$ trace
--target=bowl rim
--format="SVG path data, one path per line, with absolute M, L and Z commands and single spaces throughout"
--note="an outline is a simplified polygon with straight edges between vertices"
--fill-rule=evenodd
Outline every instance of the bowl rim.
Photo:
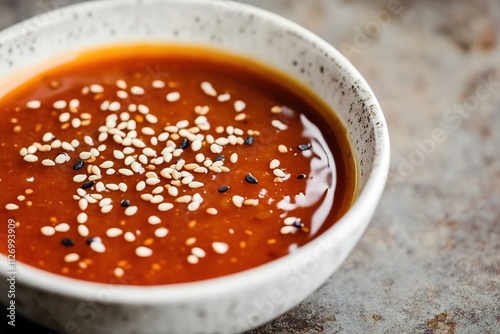
M 108 290 L 119 290 L 119 293 L 115 293 L 110 303 L 117 304 L 152 304 L 185 302 L 207 298 L 213 296 L 240 290 L 244 286 L 258 286 L 268 280 L 271 275 L 277 276 L 293 265 L 296 260 L 309 253 L 330 236 L 346 229 L 365 228 L 359 224 L 366 215 L 370 215 L 378 203 L 385 187 L 389 169 L 390 151 L 389 135 L 386 122 L 380 106 L 373 92 L 365 80 L 352 64 L 336 49 L 323 39 L 298 24 L 270 11 L 235 1 L 231 6 L 239 11 L 258 16 L 299 34 L 317 45 L 336 61 L 358 86 L 357 90 L 362 90 L 368 98 L 364 100 L 365 104 L 372 105 L 371 122 L 377 131 L 373 142 L 375 154 L 372 167 L 363 188 L 348 211 L 329 229 L 294 252 L 260 266 L 225 276 L 205 280 L 183 283 L 160 285 L 121 285 L 86 281 L 67 277 L 42 270 L 16 260 L 17 282 L 50 293 L 84 300 Z M 141 1 L 133 0 L 103 0 L 85 2 L 57 9 L 52 12 L 66 12 L 102 9 L 109 8 L 118 4 L 128 6 L 138 5 Z M 150 0 L 141 3 L 152 4 L 162 2 L 185 3 L 205 5 L 211 1 L 224 3 L 228 0 Z M 0 32 L 0 37 L 9 36 L 16 39 L 15 32 L 21 30 L 21 25 L 37 20 L 36 16 L 12 26 Z M 0 277 L 6 276 L 8 269 L 6 255 L 0 253 Z M 58 15 L 47 25 L 54 26 L 64 20 L 63 15 Z

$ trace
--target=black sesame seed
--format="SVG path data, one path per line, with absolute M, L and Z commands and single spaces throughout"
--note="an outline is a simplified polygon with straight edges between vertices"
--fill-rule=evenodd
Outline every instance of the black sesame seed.
M 225 156 L 224 155 L 220 155 L 216 157 L 214 161 L 215 162 L 219 161 L 223 161 L 225 160 Z
M 73 168 L 74 170 L 78 170 L 82 168 L 85 164 L 86 163 L 82 160 L 78 160 L 74 165 Z
M 88 189 L 94 186 L 95 185 L 95 181 L 89 181 L 91 182 L 87 182 L 83 184 L 81 188 L 84 189 Z
M 300 220 L 296 220 L 293 224 L 294 227 L 298 228 L 302 228 L 304 226 L 302 222 Z
M 129 207 L 130 205 L 130 201 L 128 200 L 122 200 L 121 202 L 121 206 L 124 207 Z
M 86 244 L 89 245 L 94 242 L 99 240 L 101 238 L 97 237 L 91 237 L 86 240 Z
M 244 144 L 248 145 L 252 145 L 253 144 L 255 140 L 253 136 L 249 136 L 244 140 Z
M 258 181 L 253 175 L 249 174 L 245 176 L 245 181 L 251 184 L 258 184 Z
M 218 188 L 218 192 L 220 193 L 224 193 L 230 189 L 230 186 L 222 186 Z
M 74 245 L 74 244 L 73 240 L 68 238 L 65 238 L 61 240 L 62 245 L 69 247 Z
M 188 149 L 189 143 L 189 142 L 187 138 L 184 138 L 184 139 L 180 145 L 180 149 L 185 150 L 187 147 Z
M 306 174 L 301 174 L 297 176 L 297 179 L 304 179 L 306 176 Z
M 298 149 L 301 151 L 311 150 L 309 149 L 311 149 L 311 145 L 309 142 L 308 144 L 304 144 L 298 145 Z

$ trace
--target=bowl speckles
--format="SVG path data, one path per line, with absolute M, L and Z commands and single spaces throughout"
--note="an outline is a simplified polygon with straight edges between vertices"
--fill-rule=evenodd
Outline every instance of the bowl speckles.
M 353 206 L 341 220 L 325 233 L 293 254 L 252 270 L 216 279 L 193 283 L 165 286 L 143 287 L 119 286 L 82 282 L 51 274 L 17 263 L 16 300 L 17 311 L 46 326 L 69 333 L 234 333 L 254 328 L 285 312 L 304 299 L 324 282 L 345 259 L 361 236 L 370 220 L 384 187 L 388 172 L 389 154 L 388 130 L 379 105 L 370 88 L 356 70 L 338 51 L 316 36 L 293 23 L 265 11 L 229 1 L 191 0 L 127 0 L 90 2 L 41 15 L 16 25 L 0 33 L 0 78 L 7 78 L 17 71 L 31 67 L 60 53 L 111 44 L 146 42 L 204 45 L 252 58 L 289 75 L 306 85 L 335 110 L 348 129 L 359 167 L 359 185 L 358 196 Z M 0 255 L 0 274 L 4 285 L 8 269 L 5 257 Z M 2 293 L 0 300 L 6 304 L 8 295 Z

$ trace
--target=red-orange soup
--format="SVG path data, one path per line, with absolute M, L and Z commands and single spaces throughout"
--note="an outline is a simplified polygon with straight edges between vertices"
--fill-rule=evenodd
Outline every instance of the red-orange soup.
M 53 273 L 88 281 L 137 285 L 170 284 L 208 279 L 242 271 L 268 262 L 292 252 L 329 228 L 347 211 L 353 200 L 356 186 L 356 169 L 345 130 L 329 110 L 306 90 L 280 74 L 247 60 L 202 49 L 143 45 L 131 47 L 119 47 L 85 52 L 72 61 L 28 80 L 0 99 L 0 165 L 0 205 L 4 218 L 16 220 L 16 260 Z M 0 244 L 7 245 L 7 234 L 1 231 Z M 7 246 L 0 251 L 7 255 Z

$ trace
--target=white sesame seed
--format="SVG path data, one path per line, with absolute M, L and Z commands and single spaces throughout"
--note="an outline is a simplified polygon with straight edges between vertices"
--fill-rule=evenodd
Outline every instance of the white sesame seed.
M 83 182 L 87 179 L 87 175 L 85 174 L 78 174 L 74 176 L 73 179 L 74 182 L 79 183 Z
M 228 251 L 229 247 L 228 244 L 221 242 L 213 242 L 212 245 L 213 250 L 217 253 L 220 254 L 224 254 Z
M 217 92 L 216 91 L 210 82 L 207 82 L 205 81 L 201 83 L 201 88 L 206 95 L 213 96 L 217 96 Z
M 235 121 L 242 121 L 246 119 L 247 115 L 245 113 L 241 113 L 236 116 L 234 118 Z
M 217 215 L 218 213 L 217 209 L 213 208 L 208 208 L 206 211 L 207 214 L 212 215 Z
M 108 133 L 104 132 L 103 132 L 99 134 L 98 139 L 99 142 L 105 142 L 103 141 L 107 140 L 108 136 Z
M 102 199 L 99 203 L 99 205 L 101 208 L 109 205 L 112 203 L 112 199 L 110 198 L 106 198 Z
M 122 99 L 126 99 L 128 98 L 128 94 L 127 92 L 123 90 L 118 90 L 116 94 L 118 98 Z
M 229 144 L 229 140 L 228 139 L 224 137 L 220 137 L 215 140 L 215 144 L 222 146 L 224 146 L 228 144 Z
M 78 233 L 83 237 L 87 237 L 89 234 L 89 228 L 88 230 L 87 226 L 83 225 L 79 225 L 77 229 L 78 229 Z
M 179 100 L 180 98 L 180 93 L 178 92 L 172 92 L 166 95 L 166 100 L 169 102 L 174 102 Z
M 198 202 L 192 202 L 188 204 L 188 211 L 192 211 L 191 212 L 198 210 L 200 206 L 200 203 Z
M 296 230 L 297 229 L 293 226 L 285 226 L 281 228 L 280 233 L 283 234 L 291 234 L 295 232 Z
M 44 142 L 48 142 L 53 140 L 54 139 L 54 135 L 50 132 L 48 132 L 43 135 L 42 140 Z
M 87 222 L 88 218 L 88 215 L 84 212 L 80 212 L 82 213 L 79 213 L 77 217 L 77 221 L 79 224 L 83 224 Z
M 271 125 L 272 123 L 272 126 L 280 130 L 284 131 L 284 130 L 288 129 L 288 126 L 280 121 L 278 120 L 272 120 Z
M 236 112 L 240 112 L 244 110 L 246 107 L 246 103 L 240 100 L 238 100 L 234 102 L 234 108 Z
M 55 158 L 55 162 L 58 164 L 63 164 L 67 162 L 68 160 L 68 155 L 66 154 L 60 154 Z
M 67 102 L 63 100 L 59 100 L 53 103 L 53 108 L 60 110 L 65 109 L 67 106 Z
M 193 255 L 199 258 L 204 258 L 206 256 L 206 252 L 202 249 L 198 247 L 195 247 L 191 249 L 192 256 Z
M 45 159 L 42 161 L 42 165 L 49 167 L 54 166 L 57 164 L 53 161 L 49 159 Z
M 147 184 L 143 181 L 141 181 L 137 183 L 136 188 L 137 191 L 143 191 L 145 189 L 146 185 Z
M 118 173 L 125 176 L 131 176 L 135 173 L 129 169 L 122 168 L 118 170 Z
M 129 242 L 131 242 L 135 241 L 136 237 L 135 236 L 132 232 L 126 232 L 124 235 L 124 239 Z
M 210 148 L 211 152 L 215 154 L 219 154 L 222 153 L 223 149 L 223 147 L 219 145 L 214 143 L 215 144 L 211 144 Z
M 114 275 L 119 278 L 123 276 L 124 274 L 124 270 L 121 268 L 118 267 L 114 269 Z
M 98 253 L 104 253 L 106 249 L 104 245 L 99 241 L 93 241 L 92 243 L 91 241 L 90 247 L 92 250 Z
M 131 87 L 131 93 L 134 95 L 143 95 L 145 92 L 144 88 L 138 86 L 135 86 Z
M 78 107 L 79 109 L 80 103 L 81 102 L 77 99 L 72 99 L 69 103 L 69 109 L 72 111 L 76 111 Z
M 83 197 L 87 195 L 86 191 L 84 189 L 80 188 L 79 187 L 76 191 L 79 196 Z
M 150 202 L 154 204 L 158 204 L 162 202 L 164 199 L 164 197 L 160 195 L 157 195 L 153 196 L 150 200 Z
M 167 229 L 163 227 L 156 229 L 154 233 L 156 237 L 161 238 L 165 237 L 168 233 L 169 232 L 168 229 Z
M 135 249 L 137 250 L 135 252 L 137 256 L 142 257 L 148 257 L 152 255 L 153 253 L 153 251 L 149 248 L 142 246 L 139 247 Z
M 103 111 L 108 111 L 109 105 L 110 107 L 110 102 L 107 100 L 106 100 L 102 102 L 100 106 L 100 110 Z
M 286 177 L 286 173 L 282 170 L 280 169 L 274 169 L 273 172 L 274 175 L 280 178 L 282 178 Z
M 244 200 L 243 204 L 247 206 L 257 206 L 259 204 L 259 200 L 257 199 L 248 199 Z
M 128 188 L 127 184 L 126 184 L 122 182 L 117 186 L 119 186 L 119 190 L 123 192 L 126 192 Z
M 69 121 L 70 119 L 70 113 L 68 112 L 64 112 L 59 115 L 59 120 L 61 123 L 65 123 Z
M 187 258 L 188 263 L 193 264 L 197 264 L 199 261 L 198 257 L 197 257 L 193 255 L 189 255 Z
M 32 110 L 39 109 L 41 106 L 41 102 L 38 100 L 31 100 L 33 101 L 29 101 L 26 105 L 29 109 L 34 109 Z
M 79 207 L 82 211 L 86 210 L 88 206 L 88 201 L 86 199 L 82 198 L 81 198 L 78 203 Z
M 41 228 L 41 233 L 46 236 L 50 236 L 54 235 L 56 231 L 55 230 L 52 226 L 45 226 Z
M 160 89 L 165 87 L 165 82 L 164 82 L 160 80 L 154 80 L 152 83 L 152 87 L 155 88 Z
M 90 91 L 95 94 L 103 93 L 104 92 L 104 88 L 100 85 L 96 84 L 92 84 L 90 87 Z
M 158 210 L 163 212 L 171 210 L 174 206 L 173 204 L 169 203 L 162 203 L 158 205 Z
M 106 235 L 111 238 L 113 238 L 122 235 L 123 233 L 122 229 L 118 228 L 111 228 L 106 231 Z
M 59 224 L 54 227 L 55 231 L 60 232 L 66 232 L 70 230 L 70 226 L 66 223 L 61 223 Z
M 121 89 L 127 89 L 127 83 L 123 80 L 121 79 L 116 81 L 116 86 Z
M 269 168 L 272 169 L 278 168 L 280 165 L 280 161 L 276 159 L 273 159 L 270 163 Z
M 190 182 L 188 186 L 193 189 L 195 189 L 203 187 L 205 185 L 201 182 L 195 181 L 191 182 Z
M 32 154 L 28 154 L 26 155 L 25 155 L 23 159 L 27 162 L 31 163 L 36 162 L 38 161 L 38 157 Z
M 235 163 L 238 161 L 238 154 L 236 153 L 232 153 L 230 157 L 230 162 Z
M 298 219 L 297 217 L 288 217 L 284 219 L 284 224 L 288 226 L 290 226 L 294 224 Z
M 161 223 L 161 219 L 158 217 L 153 215 L 148 218 L 148 223 L 152 225 L 156 225 Z
M 240 196 L 236 195 L 235 194 L 232 198 L 232 201 L 235 206 L 239 208 L 241 208 L 243 204 L 244 198 Z
M 222 94 L 217 97 L 218 101 L 220 102 L 224 102 L 229 101 L 231 97 L 230 94 L 226 93 L 224 94 Z
M 64 261 L 68 263 L 70 263 L 78 261 L 80 258 L 80 256 L 76 253 L 69 253 L 71 254 L 67 254 L 64 258 Z
M 38 148 L 36 146 L 32 145 L 30 145 L 27 149 L 28 154 L 33 154 L 37 152 Z
M 278 151 L 281 153 L 286 153 L 288 152 L 288 148 L 284 145 L 279 145 L 278 147 Z
M 136 206 L 130 206 L 125 209 L 125 215 L 130 216 L 132 216 L 136 214 L 138 210 L 138 207 Z
M 132 141 L 132 145 L 138 148 L 142 148 L 146 147 L 146 145 L 142 140 L 135 138 Z

